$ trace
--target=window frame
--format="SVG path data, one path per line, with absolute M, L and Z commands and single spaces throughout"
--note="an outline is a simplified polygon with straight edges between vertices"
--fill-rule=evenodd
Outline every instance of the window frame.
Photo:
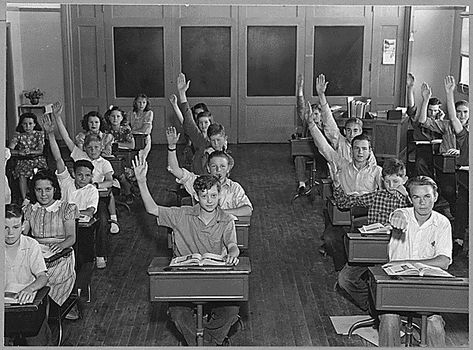
M 464 21 L 468 20 L 469 23 L 469 6 L 466 6 L 464 10 L 460 14 L 460 22 L 461 20 L 460 29 L 460 43 L 459 66 L 459 72 L 457 86 L 457 90 L 462 93 L 465 94 L 469 94 L 469 82 L 468 80 L 468 84 L 461 82 L 462 73 L 463 69 L 463 58 L 467 58 L 468 60 L 468 66 L 469 64 L 469 46 L 468 49 L 468 53 L 466 53 L 462 52 L 463 37 L 462 36 Z M 467 41 L 468 39 L 469 41 L 469 35 L 468 37 Z M 469 44 L 468 41 L 467 44 Z

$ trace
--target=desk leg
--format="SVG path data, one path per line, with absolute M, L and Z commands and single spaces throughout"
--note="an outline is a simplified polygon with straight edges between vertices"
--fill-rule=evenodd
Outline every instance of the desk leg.
M 420 346 L 422 347 L 426 347 L 427 345 L 426 339 L 427 335 L 427 315 L 421 315 L 421 339 Z
M 196 319 L 197 325 L 196 330 L 197 346 L 202 346 L 204 345 L 204 341 L 203 335 L 204 337 L 203 318 L 203 304 L 198 302 L 197 307 L 197 321 Z

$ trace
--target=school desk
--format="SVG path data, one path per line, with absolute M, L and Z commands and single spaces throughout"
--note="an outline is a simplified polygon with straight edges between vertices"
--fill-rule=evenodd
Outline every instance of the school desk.
M 344 239 L 345 241 L 345 247 L 349 263 L 358 263 L 381 264 L 388 262 L 389 258 L 389 248 L 390 234 L 374 234 L 352 233 L 347 233 Z
M 6 337 L 17 338 L 28 337 L 37 335 L 46 315 L 46 311 L 48 300 L 47 296 L 51 287 L 45 286 L 37 291 L 37 293 L 32 303 L 20 305 L 21 304 L 4 304 L 4 311 L 5 321 L 4 336 Z
M 455 173 L 456 165 L 456 160 L 457 156 L 451 155 L 440 154 L 436 154 L 433 158 L 434 168 L 442 173 L 449 174 Z
M 390 276 L 385 273 L 381 266 L 369 267 L 369 286 L 376 310 L 388 312 L 408 312 L 421 313 L 422 320 L 421 333 L 421 346 L 426 346 L 427 314 L 436 313 L 468 313 L 468 306 L 469 282 L 468 278 L 461 278 L 413 277 Z
M 351 214 L 349 209 L 345 210 L 340 210 L 337 206 L 335 201 L 333 197 L 328 197 L 327 200 L 327 206 L 328 214 L 333 226 L 350 226 L 351 224 Z
M 135 142 L 135 150 L 140 150 L 146 147 L 146 139 L 148 136 L 148 134 L 138 133 L 133 133 L 133 135 Z
M 290 139 L 291 151 L 291 155 L 292 157 L 301 156 L 305 156 L 309 157 L 313 159 L 315 157 L 316 147 L 312 138 L 313 137 L 308 137 L 304 138 Z
M 199 346 L 203 345 L 203 304 L 206 302 L 230 301 L 234 302 L 247 301 L 249 296 L 249 275 L 251 272 L 251 265 L 248 257 L 239 257 L 239 264 L 228 268 L 222 267 L 191 267 L 173 268 L 169 267 L 170 259 L 166 257 L 154 257 L 147 271 L 150 278 L 150 302 L 194 302 L 197 306 L 197 324 L 196 331 L 197 343 Z
M 101 198 L 105 198 L 110 197 L 111 191 L 111 187 L 107 188 L 99 188 L 98 190 L 100 199 Z

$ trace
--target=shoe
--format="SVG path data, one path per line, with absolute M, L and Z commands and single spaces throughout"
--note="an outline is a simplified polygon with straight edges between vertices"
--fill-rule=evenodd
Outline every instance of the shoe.
M 67 315 L 65 317 L 66 319 L 71 320 L 75 320 L 79 319 L 79 311 L 77 305 L 78 304 L 74 305 Z
M 106 266 L 106 261 L 104 257 L 97 257 L 96 260 L 96 265 L 98 269 L 104 269 Z
M 297 191 L 298 195 L 304 195 L 306 190 L 306 187 L 304 186 L 299 186 Z
M 225 338 L 222 343 L 223 344 L 217 344 L 217 346 L 231 346 L 231 343 L 229 338 L 227 337 L 225 337 Z
M 118 223 L 116 220 L 109 219 L 109 221 L 111 224 L 110 229 L 110 233 L 113 234 L 118 234 L 120 230 Z

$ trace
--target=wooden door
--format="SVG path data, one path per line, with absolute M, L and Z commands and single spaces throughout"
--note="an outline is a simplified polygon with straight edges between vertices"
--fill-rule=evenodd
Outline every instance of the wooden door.
M 240 29 L 239 34 L 239 73 L 238 77 L 239 111 L 239 130 L 238 141 L 243 143 L 260 142 L 286 142 L 294 130 L 296 119 L 296 103 L 295 94 L 297 73 L 303 71 L 304 55 L 304 27 L 305 13 L 304 7 L 296 6 L 247 6 L 239 8 Z
M 117 105 L 129 114 L 133 109 L 133 101 L 136 95 L 143 93 L 149 98 L 150 105 L 154 115 L 152 135 L 152 143 L 166 143 L 165 128 L 169 123 L 170 106 L 167 97 L 170 91 L 171 69 L 174 63 L 172 57 L 172 51 L 170 47 L 172 42 L 171 31 L 170 7 L 161 5 L 154 6 L 138 5 L 114 5 L 104 7 L 105 58 L 107 73 L 107 105 Z
M 71 5 L 67 7 L 67 11 L 70 27 L 68 28 L 71 34 L 72 51 L 70 57 L 72 64 L 72 92 L 73 104 L 72 109 L 73 117 L 66 115 L 66 123 L 72 138 L 78 132 L 82 130 L 81 124 L 82 116 L 88 112 L 93 110 L 103 113 L 107 103 L 107 94 L 106 90 L 104 40 L 103 11 L 103 7 L 99 5 Z
M 170 90 L 177 95 L 176 79 L 181 70 L 191 82 L 187 94 L 188 100 L 191 106 L 197 103 L 202 102 L 206 104 L 211 112 L 215 121 L 224 126 L 230 143 L 236 143 L 239 132 L 237 120 L 237 78 L 238 74 L 237 63 L 238 56 L 237 15 L 237 6 L 215 6 L 181 5 L 173 7 L 174 29 L 173 51 L 174 62 Z

